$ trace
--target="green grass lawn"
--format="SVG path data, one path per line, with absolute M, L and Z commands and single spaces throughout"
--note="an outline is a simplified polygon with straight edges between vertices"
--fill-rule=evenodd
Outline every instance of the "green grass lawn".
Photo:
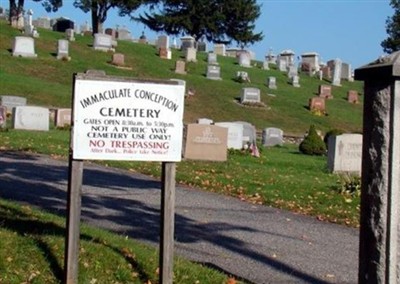
M 347 91 L 353 89 L 362 93 L 362 82 L 342 82 L 342 87 L 332 86 L 333 99 L 327 101 L 327 116 L 314 116 L 307 108 L 309 98 L 315 96 L 321 83 L 330 85 L 330 82 L 300 73 L 300 88 L 295 88 L 289 84 L 287 75 L 277 70 L 273 64 L 269 70 L 261 70 L 261 63 L 253 61 L 258 67 L 248 68 L 239 67 L 235 58 L 218 56 L 218 61 L 221 68 L 221 76 L 223 80 L 217 81 L 206 79 L 207 53 L 201 52 L 197 54 L 197 63 L 187 63 L 187 76 L 174 73 L 175 61 L 183 56 L 182 51 L 172 49 L 172 60 L 160 59 L 154 46 L 119 40 L 116 52 L 124 54 L 126 66 L 130 66 L 132 70 L 120 69 L 110 64 L 112 53 L 92 50 L 93 39 L 89 36 L 76 35 L 76 41 L 69 44 L 71 61 L 57 60 L 55 54 L 57 50 L 57 40 L 63 38 L 63 34 L 39 28 L 40 37 L 35 39 L 35 50 L 38 55 L 36 59 L 12 57 L 11 52 L 13 36 L 21 35 L 19 31 L 10 27 L 5 21 L 0 21 L 0 89 L 3 94 L 22 96 L 28 98 L 28 104 L 50 107 L 70 107 L 71 103 L 73 74 L 91 69 L 104 70 L 108 75 L 128 77 L 169 79 L 176 78 L 185 80 L 187 87 L 195 90 L 196 95 L 185 100 L 184 123 L 192 123 L 203 116 L 217 121 L 238 121 L 245 120 L 255 125 L 259 131 L 267 127 L 278 127 L 288 134 L 301 135 L 306 132 L 311 124 L 315 124 L 319 130 L 326 132 L 333 128 L 340 128 L 346 131 L 360 132 L 362 115 L 362 95 L 360 96 L 361 104 L 351 104 L 346 101 Z M 258 109 L 242 107 L 234 101 L 240 96 L 242 87 L 255 87 L 260 89 L 262 102 L 268 107 Z M 240 83 L 235 80 L 236 72 L 240 70 L 248 72 L 252 83 Z M 276 77 L 278 90 L 268 90 L 266 83 L 269 76 Z
M 0 283 L 16 284 L 25 283 L 44 283 L 48 284 L 61 283 L 63 278 L 64 244 L 66 232 L 64 219 L 54 215 L 38 211 L 28 206 L 22 206 L 0 199 Z M 139 284 L 148 283 L 158 283 L 158 251 L 150 246 L 144 245 L 125 236 L 112 234 L 106 231 L 84 225 L 81 225 L 80 250 L 79 254 L 78 283 L 135 283 Z M 218 283 L 222 284 L 229 282 L 229 276 L 201 265 L 192 263 L 176 256 L 174 263 L 174 283 Z

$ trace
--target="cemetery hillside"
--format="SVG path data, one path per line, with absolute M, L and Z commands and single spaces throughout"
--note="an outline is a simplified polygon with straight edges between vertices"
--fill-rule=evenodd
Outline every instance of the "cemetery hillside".
M 313 115 L 308 108 L 310 98 L 317 96 L 320 85 L 331 85 L 330 81 L 324 79 L 320 81 L 317 77 L 311 77 L 304 73 L 299 74 L 300 87 L 296 88 L 291 85 L 287 74 L 278 70 L 275 65 L 271 64 L 270 70 L 262 70 L 262 62 L 252 61 L 251 64 L 257 66 L 249 68 L 239 66 L 236 58 L 217 56 L 222 80 L 210 80 L 206 78 L 207 64 L 207 52 L 198 52 L 196 63 L 190 62 L 186 64 L 186 75 L 175 74 L 175 61 L 184 57 L 184 53 L 176 49 L 172 49 L 172 60 L 161 59 L 154 45 L 134 43 L 127 41 L 118 41 L 116 52 L 123 54 L 125 59 L 124 66 L 118 69 L 112 63 L 112 52 L 102 52 L 93 50 L 93 36 L 75 36 L 76 40 L 69 45 L 69 56 L 71 60 L 57 60 L 57 40 L 66 38 L 64 34 L 39 28 L 40 37 L 35 39 L 35 51 L 38 58 L 30 59 L 11 56 L 12 43 L 15 36 L 20 36 L 22 32 L 9 26 L 5 21 L 0 21 L 0 46 L 1 58 L 0 65 L 2 94 L 21 96 L 26 97 L 29 105 L 43 106 L 58 108 L 71 106 L 72 86 L 73 73 L 84 72 L 90 69 L 104 70 L 109 75 L 144 78 L 178 78 L 186 81 L 186 88 L 195 94 L 185 99 L 184 123 L 195 123 L 198 118 L 209 118 L 215 121 L 246 121 L 253 124 L 260 131 L 267 127 L 277 127 L 282 129 L 286 134 L 300 136 L 307 132 L 310 125 L 314 124 L 319 131 L 326 132 L 335 127 L 347 132 L 361 132 L 362 103 L 352 104 L 347 102 L 347 91 L 352 90 L 358 91 L 361 102 L 362 83 L 342 80 L 342 87 L 332 86 L 332 99 L 326 102 L 326 115 Z M 260 89 L 260 98 L 265 107 L 245 107 L 238 104 L 242 89 L 248 87 Z M 237 71 L 246 71 L 251 81 L 241 83 L 236 80 Z M 277 89 L 268 89 L 266 80 L 271 76 L 275 77 Z
M 226 162 L 201 161 L 185 159 L 177 164 L 176 181 L 181 184 L 236 197 L 244 201 L 281 208 L 312 216 L 320 220 L 344 224 L 355 227 L 359 225 L 359 179 L 351 175 L 332 174 L 328 167 L 328 159 L 323 141 L 319 152 L 308 155 L 299 150 L 299 143 L 310 129 L 317 133 L 317 139 L 329 132 L 360 134 L 362 129 L 363 84 L 348 77 L 335 84 L 336 72 L 312 72 L 310 65 L 303 66 L 305 71 L 298 70 L 289 64 L 282 69 L 282 60 L 265 66 L 265 62 L 253 60 L 239 63 L 242 53 L 236 57 L 218 55 L 213 59 L 207 54 L 212 48 L 192 54 L 173 48 L 156 48 L 155 44 L 118 40 L 109 51 L 97 50 L 103 48 L 104 40 L 88 35 L 75 34 L 75 39 L 67 42 L 65 33 L 38 28 L 39 37 L 33 37 L 35 57 L 12 56 L 14 39 L 22 35 L 18 29 L 13 28 L 5 21 L 0 21 L 0 96 L 15 96 L 25 98 L 28 105 L 44 107 L 50 109 L 71 108 L 73 73 L 83 73 L 88 70 L 104 70 L 107 75 L 132 78 L 161 79 L 177 79 L 186 81 L 186 95 L 184 101 L 184 124 L 192 124 L 202 118 L 216 122 L 246 122 L 255 126 L 259 154 L 251 155 L 249 150 L 228 150 Z M 5 127 L 1 128 L 0 150 L 20 150 L 46 154 L 65 159 L 68 155 L 70 133 L 68 127 L 56 127 L 51 122 L 49 131 L 31 131 L 12 129 L 10 114 Z M 161 170 L 160 162 L 144 162 L 100 161 L 102 164 L 159 177 Z M 261 142 L 262 132 L 267 128 L 281 129 L 285 137 L 284 142 L 275 147 L 265 147 Z M 68 42 L 68 53 L 60 56 L 60 46 Z M 329 60 L 335 64 L 336 60 Z

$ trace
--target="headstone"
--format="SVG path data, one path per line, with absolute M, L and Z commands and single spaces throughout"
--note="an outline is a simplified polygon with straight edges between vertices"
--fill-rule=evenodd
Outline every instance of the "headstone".
M 243 146 L 245 145 L 249 145 L 257 140 L 257 138 L 256 127 L 250 123 L 243 121 L 234 121 L 234 123 L 241 124 L 243 127 Z
M 352 78 L 352 74 L 351 65 L 347 63 L 343 62 L 342 61 L 341 70 L 341 79 L 348 80 L 346 81 L 351 81 Z
M 60 18 L 58 19 L 57 19 L 55 24 L 53 26 L 53 31 L 55 31 L 65 33 L 66 30 L 69 29 L 74 29 L 74 22 L 69 19 L 65 18 Z
M 187 159 L 201 160 L 218 161 L 227 161 L 228 134 L 228 128 L 213 125 L 195 124 L 190 124 L 186 126 L 186 138 L 183 157 Z
M 34 40 L 32 37 L 18 36 L 17 35 L 14 39 L 13 43 L 12 54 L 13 56 L 30 57 L 37 57 L 37 54 L 35 53 Z
M 94 35 L 94 40 L 93 47 L 95 50 L 108 51 L 115 51 L 113 47 L 112 46 L 112 37 L 109 35 L 97 33 L 95 34 Z
M 265 60 L 263 63 L 263 69 L 266 70 L 270 70 L 269 66 L 269 62 Z
M 283 132 L 281 129 L 277 128 L 270 127 L 263 130 L 262 135 L 262 144 L 267 147 L 275 146 L 279 145 L 283 145 Z
M 69 41 L 67 40 L 60 39 L 58 40 L 57 59 L 69 60 L 70 59 L 69 54 Z
M 333 135 L 329 137 L 328 142 L 328 168 L 330 172 L 339 173 L 344 172 L 351 173 L 355 173 L 361 176 L 362 146 L 362 134 L 343 134 L 338 136 Z
M 81 24 L 81 28 L 80 28 L 82 33 L 85 34 L 83 33 L 91 32 L 91 28 L 88 21 L 84 21 L 86 22 L 82 25 Z
M 324 78 L 331 79 L 331 68 L 329 66 L 325 66 L 323 67 L 322 68 L 322 73 Z
M 27 12 L 27 18 L 24 24 L 25 24 L 24 29 L 24 34 L 27 36 L 33 36 L 34 34 L 34 27 L 32 21 L 33 12 L 32 9 L 29 9 Z
M 279 55 L 279 61 L 284 62 L 285 62 L 285 66 L 287 67 L 295 64 L 294 60 L 295 54 L 293 50 L 287 49 L 289 50 L 283 50 Z M 287 70 L 280 70 L 284 72 Z
M 111 36 L 113 40 L 117 39 L 117 31 L 116 29 L 108 28 L 106 29 L 105 30 L 105 34 L 109 35 Z
M 288 70 L 288 71 L 287 75 L 289 79 L 293 79 L 291 78 L 298 75 L 297 67 L 294 65 L 289 65 Z
M 15 107 L 20 106 L 25 106 L 27 103 L 27 99 L 23 97 L 17 96 L 12 96 L 4 95 L 0 97 L 0 105 L 6 107 L 8 113 L 12 113 L 12 109 Z
M 244 103 L 261 103 L 260 90 L 256 88 L 243 88 L 241 94 L 240 102 L 243 104 Z
M 177 60 L 176 63 L 175 69 L 175 73 L 179 74 L 183 74 L 183 75 L 187 74 L 186 70 L 185 69 L 186 62 L 182 60 Z
M 243 71 L 237 71 L 236 78 L 239 82 L 246 82 L 250 83 L 250 78 L 247 72 Z
M 193 37 L 189 36 L 185 36 L 180 39 L 181 43 L 181 50 L 185 52 L 187 48 L 195 48 L 195 39 Z
M 350 104 L 351 103 L 357 104 L 359 102 L 358 97 L 358 92 L 354 90 L 349 90 L 347 93 L 347 100 Z
M 168 48 L 160 47 L 159 50 L 159 57 L 162 59 L 168 59 L 168 60 L 172 58 L 172 53 L 170 49 Z
M 240 62 L 238 62 L 241 67 L 251 67 L 251 63 L 250 54 L 247 52 L 240 52 L 238 56 L 238 61 Z
M 318 77 L 321 82 L 323 79 L 323 71 L 320 69 L 318 72 Z
M 12 116 L 12 128 L 17 129 L 30 130 L 49 131 L 49 111 L 47 108 L 31 106 L 18 106 L 13 109 Z
M 279 56 L 277 60 L 278 70 L 282 72 L 287 72 L 287 62 L 280 57 Z
M 228 140 L 227 144 L 228 148 L 237 149 L 242 149 L 243 145 L 243 125 L 238 123 L 228 122 L 219 122 L 214 124 L 217 126 L 228 128 Z
M 6 12 L 4 8 L 0 7 L 0 19 L 5 20 L 7 20 L 7 16 L 8 17 Z
M 202 41 L 198 42 L 197 43 L 197 51 L 200 52 L 207 52 L 207 43 Z
M 318 72 L 320 70 L 319 55 L 318 53 L 314 52 L 310 52 L 308 53 L 304 53 L 301 55 L 302 61 L 302 66 L 307 64 L 308 65 L 311 70 L 312 73 Z M 307 72 L 310 70 L 301 70 Z M 304 64 L 305 62 L 306 64 Z
M 277 89 L 276 78 L 271 76 L 272 77 L 268 77 L 267 82 L 268 88 L 271 89 Z
M 171 47 L 175 49 L 178 49 L 179 48 L 176 37 L 173 37 L 172 43 Z
M 36 27 L 41 28 L 47 29 L 51 29 L 50 20 L 50 18 L 48 17 L 40 17 L 42 18 L 37 18 L 36 21 Z
M 243 51 L 242 49 L 238 48 L 226 48 L 225 51 L 225 56 L 229 57 L 238 58 L 239 53 Z
M 168 50 L 170 47 L 169 41 L 169 37 L 166 35 L 159 35 L 157 41 L 157 46 L 156 44 L 157 49 L 163 48 Z
M 75 41 L 75 30 L 73 29 L 68 29 L 65 31 L 66 39 L 69 41 Z
M 112 55 L 112 64 L 118 66 L 124 66 L 125 64 L 125 59 L 124 54 L 118 53 L 116 53 Z
M 212 125 L 214 123 L 212 119 L 204 118 L 199 118 L 198 120 L 197 118 L 197 123 L 199 124 Z
M 212 65 L 208 65 L 207 68 L 207 75 L 206 73 L 207 79 L 217 80 L 221 80 L 220 73 L 220 66 Z
M 218 65 L 217 58 L 217 54 L 216 54 L 212 52 L 213 53 L 208 53 L 207 57 L 208 65 Z
M 57 109 L 55 115 L 55 126 L 58 127 L 63 127 L 71 125 L 71 109 L 67 108 L 63 108 L 65 109 Z
M 332 87 L 329 85 L 320 85 L 319 88 L 318 96 L 322 98 L 328 99 L 332 99 L 333 98 L 332 91 Z
M 277 64 L 277 57 L 274 53 L 273 55 L 271 48 L 268 53 L 267 55 L 266 53 L 265 60 L 265 61 L 271 64 Z
M 118 40 L 124 40 L 131 41 L 132 39 L 132 35 L 130 31 L 124 27 L 120 28 L 118 28 L 117 32 L 118 36 Z
M 214 44 L 214 53 L 218 55 L 225 56 L 226 54 L 226 49 L 225 44 Z
M 325 99 L 320 97 L 314 97 L 309 99 L 309 107 L 310 111 L 314 112 L 317 111 L 323 113 L 326 111 L 325 104 Z
M 22 29 L 25 25 L 24 24 L 25 20 L 24 19 L 23 14 L 22 12 L 17 15 L 11 16 L 11 26 L 14 28 Z
M 143 31 L 142 34 L 139 38 L 139 43 L 146 44 L 148 43 L 147 37 L 145 35 Z
M 299 81 L 299 77 L 298 75 L 294 75 L 291 79 L 291 85 L 292 83 L 293 87 L 298 87 L 296 88 L 300 87 Z
M 0 128 L 4 128 L 6 127 L 7 117 L 7 108 L 4 106 L 0 106 Z
M 185 56 L 186 62 L 197 62 L 196 55 L 197 57 L 197 52 L 196 48 L 189 47 L 185 49 Z
M 339 59 L 335 59 L 334 62 L 333 74 L 333 78 L 332 85 L 337 86 L 341 86 L 341 77 L 342 61 Z

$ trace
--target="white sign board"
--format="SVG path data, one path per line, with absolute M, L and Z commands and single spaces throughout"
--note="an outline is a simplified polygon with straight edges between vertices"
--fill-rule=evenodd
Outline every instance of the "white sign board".
M 183 123 L 184 86 L 157 82 L 153 83 L 136 81 L 124 81 L 80 79 L 76 78 L 74 87 L 73 132 L 73 159 L 113 160 L 161 161 L 170 162 L 181 161 Z

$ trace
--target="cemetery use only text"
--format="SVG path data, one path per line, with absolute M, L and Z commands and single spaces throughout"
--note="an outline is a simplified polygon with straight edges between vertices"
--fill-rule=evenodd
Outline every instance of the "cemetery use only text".
M 177 81 L 138 80 L 127 78 L 106 76 L 103 72 L 92 71 L 85 74 L 74 74 L 73 106 L 71 136 L 71 149 L 69 157 L 69 170 L 67 216 L 67 236 L 65 241 L 64 268 L 64 283 L 71 284 L 78 284 L 78 270 L 82 182 L 83 178 L 83 160 L 113 160 L 158 161 L 162 162 L 161 199 L 159 278 L 159 283 L 166 284 L 172 283 L 175 192 L 175 162 L 181 161 L 183 128 L 184 85 Z

